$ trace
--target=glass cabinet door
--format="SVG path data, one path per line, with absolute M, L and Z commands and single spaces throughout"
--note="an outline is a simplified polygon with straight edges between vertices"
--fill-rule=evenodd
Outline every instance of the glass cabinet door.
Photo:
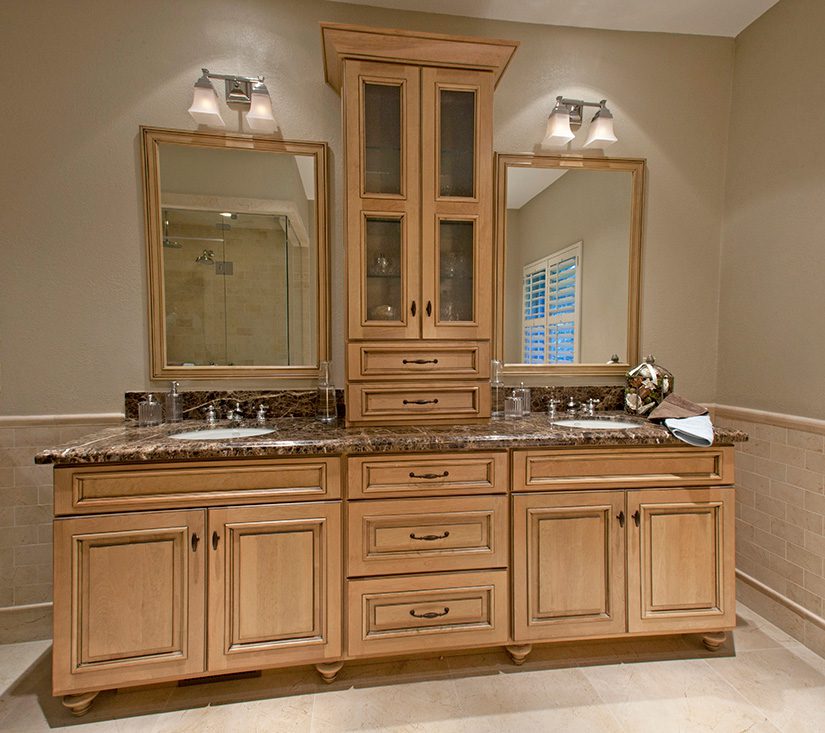
M 362 196 L 379 195 L 401 195 L 403 191 L 402 166 L 402 85 L 398 83 L 378 83 L 374 81 L 362 81 L 363 146 L 362 157 L 363 165 Z
M 438 261 L 439 265 L 438 278 L 438 322 L 448 324 L 463 322 L 475 323 L 475 290 L 474 286 L 475 254 L 475 222 L 471 220 L 456 220 L 440 219 L 438 226 Z
M 475 198 L 476 188 L 475 152 L 476 148 L 477 91 L 473 89 L 455 89 L 439 87 L 437 103 L 438 109 L 438 197 Z

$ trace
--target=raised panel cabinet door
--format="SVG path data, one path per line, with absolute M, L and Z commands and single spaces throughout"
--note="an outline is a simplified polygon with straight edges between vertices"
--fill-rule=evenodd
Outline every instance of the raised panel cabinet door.
M 341 503 L 316 503 L 230 508 L 209 510 L 209 602 L 208 667 L 210 671 L 251 669 L 322 661 L 341 656 L 341 553 Z
M 583 492 L 572 494 L 513 495 L 514 552 L 513 557 L 514 641 L 549 640 L 581 636 L 618 634 L 625 631 L 625 535 L 624 492 Z
M 420 152 L 420 73 L 418 67 L 346 60 L 344 79 L 344 133 L 346 143 L 348 308 L 349 337 L 353 339 L 416 339 L 420 337 L 421 311 L 419 275 L 420 265 Z
M 204 671 L 205 559 L 205 511 L 189 510 L 60 519 L 54 521 L 54 636 L 53 693 L 63 694 L 194 675 Z
M 628 491 L 628 626 L 630 631 L 671 631 L 676 632 L 720 630 L 735 626 L 734 488 L 650 490 Z
M 422 221 L 422 297 L 424 304 L 422 331 L 424 338 L 490 339 L 492 318 L 492 117 L 493 75 L 488 72 L 448 69 L 426 68 L 421 71 L 421 99 L 422 121 L 421 139 Z

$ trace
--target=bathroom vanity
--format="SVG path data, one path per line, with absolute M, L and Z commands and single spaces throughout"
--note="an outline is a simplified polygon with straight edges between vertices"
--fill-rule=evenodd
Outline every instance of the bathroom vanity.
M 40 453 L 39 463 L 55 462 L 54 691 L 75 714 L 85 713 L 100 689 L 310 663 L 330 682 L 347 660 L 505 645 L 516 665 L 523 662 L 534 643 L 613 636 L 702 633 L 708 649 L 717 649 L 735 623 L 733 441 L 746 437 L 734 431 L 717 431 L 717 445 L 703 450 L 675 443 L 663 427 L 645 423 L 632 430 L 588 431 L 555 428 L 543 414 L 520 420 L 454 427 L 346 429 L 299 418 L 273 421 L 271 435 L 229 440 L 178 441 L 168 435 L 203 425 L 110 428 L 75 444 Z

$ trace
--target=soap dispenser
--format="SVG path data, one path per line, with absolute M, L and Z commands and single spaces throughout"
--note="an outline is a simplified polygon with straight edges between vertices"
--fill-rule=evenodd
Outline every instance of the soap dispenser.
M 166 422 L 177 422 L 182 420 L 181 396 L 178 391 L 179 383 L 173 380 L 170 385 L 170 389 L 165 398 L 165 416 Z

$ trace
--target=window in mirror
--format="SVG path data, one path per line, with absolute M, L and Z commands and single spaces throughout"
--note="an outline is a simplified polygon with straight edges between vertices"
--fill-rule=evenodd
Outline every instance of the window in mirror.
M 325 145 L 313 143 L 291 143 L 231 134 L 191 133 L 144 128 L 152 340 L 152 377 L 207 378 L 226 376 L 313 376 L 320 360 L 326 359 L 326 344 Z
M 507 372 L 529 374 L 541 369 L 574 368 L 578 373 L 607 374 L 622 368 L 637 358 L 638 324 L 638 284 L 643 171 L 643 162 L 635 160 L 518 155 L 499 155 L 498 213 L 497 352 Z

